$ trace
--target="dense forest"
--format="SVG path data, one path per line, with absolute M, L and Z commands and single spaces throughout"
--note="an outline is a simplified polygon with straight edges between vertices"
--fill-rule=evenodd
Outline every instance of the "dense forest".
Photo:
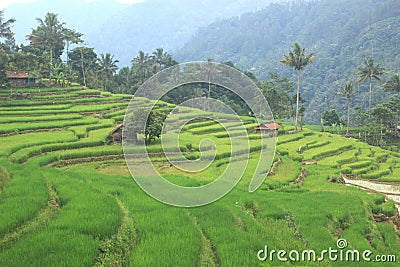
M 241 69 L 250 70 L 261 80 L 268 79 L 268 72 L 276 72 L 283 76 L 291 76 L 295 80 L 291 69 L 277 63 L 290 48 L 294 42 L 298 42 L 316 55 L 315 62 L 305 69 L 302 81 L 302 96 L 306 101 L 305 119 L 309 122 L 319 123 L 324 110 L 336 109 L 343 118 L 346 114 L 346 101 L 337 94 L 338 89 L 349 80 L 354 81 L 356 89 L 359 93 L 359 97 L 352 99 L 352 105 L 361 106 L 365 111 L 368 107 L 368 82 L 356 83 L 357 79 L 356 70 L 363 62 L 367 56 L 373 57 L 376 63 L 379 63 L 389 71 L 382 77 L 383 81 L 390 78 L 392 74 L 399 71 L 400 61 L 400 2 L 396 0 L 340 0 L 334 1 L 322 0 L 320 1 L 301 1 L 271 4 L 261 11 L 248 13 L 229 19 L 221 20 L 199 30 L 193 39 L 175 54 L 175 58 L 180 61 L 193 60 L 206 60 L 211 58 L 217 61 L 231 61 Z M 390 94 L 383 93 L 383 83 L 374 83 L 373 104 L 388 100 Z M 351 116 L 356 116 L 354 111 Z

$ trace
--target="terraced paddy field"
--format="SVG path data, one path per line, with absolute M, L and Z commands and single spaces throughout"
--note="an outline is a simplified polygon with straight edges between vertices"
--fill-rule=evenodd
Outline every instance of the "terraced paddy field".
M 400 154 L 391 152 L 334 134 L 317 132 L 306 128 L 301 132 L 279 135 L 275 159 L 270 173 L 257 191 L 249 193 L 248 188 L 253 173 L 257 166 L 260 150 L 260 136 L 252 131 L 255 125 L 251 117 L 241 117 L 249 134 L 246 138 L 237 128 L 239 122 L 229 122 L 233 135 L 244 142 L 249 139 L 250 159 L 242 179 L 230 193 L 216 202 L 197 208 L 177 208 L 160 203 L 143 192 L 131 177 L 123 157 L 121 145 L 113 142 L 108 136 L 109 132 L 121 123 L 131 95 L 113 95 L 103 92 L 72 87 L 21 90 L 31 97 L 25 101 L 8 99 L 9 91 L 2 91 L 0 101 L 0 266 L 293 266 L 398 266 L 400 259 L 399 219 L 395 204 L 396 194 L 389 200 L 382 194 L 342 184 L 341 174 L 378 183 L 400 183 Z M 199 186 L 209 183 L 224 171 L 229 163 L 231 144 L 225 129 L 213 121 L 200 121 L 185 125 L 180 135 L 179 146 L 187 158 L 196 159 L 200 156 L 199 145 L 201 140 L 208 138 L 216 144 L 216 158 L 203 172 L 189 173 L 179 170 L 167 162 L 159 142 L 146 147 L 156 168 L 168 181 L 185 186 Z M 320 260 L 279 261 L 275 254 L 272 260 L 260 261 L 256 254 L 267 246 L 269 250 L 314 250 L 318 253 L 329 248 L 337 249 L 337 239 L 345 239 L 348 245 L 344 250 L 372 251 L 370 262 L 324 258 Z M 179 113 L 171 115 L 171 121 L 183 120 L 199 110 L 181 109 Z M 168 113 L 174 106 L 162 102 L 156 107 Z M 376 262 L 376 255 L 385 256 L 386 263 Z M 137 103 L 153 104 L 150 100 L 138 98 Z

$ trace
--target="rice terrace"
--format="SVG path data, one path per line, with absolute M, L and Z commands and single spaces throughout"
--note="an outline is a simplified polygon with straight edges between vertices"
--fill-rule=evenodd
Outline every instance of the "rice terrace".
M 48 0 L 40 0 L 0 9 L 0 267 L 39 266 L 279 266 L 400 266 L 400 79 L 398 54 L 400 25 L 399 0 L 363 1 L 269 1 L 260 8 L 258 1 L 215 1 L 215 8 L 235 17 L 224 19 L 214 14 L 214 2 L 206 0 L 198 2 L 205 11 L 187 1 L 177 1 L 164 9 L 164 1 L 156 1 L 161 8 L 155 8 L 153 0 L 124 4 L 114 1 L 87 1 L 71 10 L 78 14 L 85 7 L 99 13 L 98 6 L 120 5 L 117 14 L 127 19 L 127 25 L 109 23 L 100 34 L 91 32 L 103 40 L 97 45 L 126 52 L 133 32 L 150 44 L 166 36 L 156 33 L 147 40 L 143 32 L 155 31 L 150 19 L 185 21 L 184 27 L 161 25 L 172 43 L 183 37 L 185 31 L 193 30 L 192 41 L 186 40 L 174 55 L 159 46 L 149 54 L 140 50 L 134 58 L 117 60 L 112 53 L 99 53 L 87 44 L 83 34 L 67 26 L 56 13 L 50 12 L 39 18 L 25 37 L 29 44 L 17 44 L 11 26 L 19 21 L 8 16 L 7 10 L 51 4 Z M 150 14 L 141 22 L 139 34 L 123 9 Z M 111 38 L 109 28 L 126 33 L 126 42 Z M 198 16 L 208 14 L 216 21 L 208 26 L 199 23 Z M 226 190 L 196 193 L 217 184 Z M 183 191 L 168 191 L 171 185 Z M 219 185 L 219 177 L 226 177 Z
M 257 157 L 257 133 L 251 134 L 253 152 L 244 177 L 235 189 L 219 201 L 203 207 L 183 209 L 165 205 L 147 196 L 132 180 L 123 157 L 121 146 L 110 141 L 109 134 L 121 120 L 131 96 L 105 93 L 101 91 L 84 89 L 77 85 L 65 88 L 19 89 L 21 93 L 29 94 L 34 100 L 8 100 L 10 91 L 2 90 L 1 111 L 1 181 L 0 266 L 50 266 L 56 263 L 69 266 L 112 265 L 152 266 L 157 265 L 194 266 L 255 266 L 260 264 L 255 253 L 266 244 L 275 248 L 305 249 L 310 248 L 320 251 L 334 244 L 339 237 L 345 238 L 351 247 L 371 250 L 378 254 L 391 254 L 399 256 L 398 231 L 399 221 L 394 199 L 386 201 L 384 195 L 365 191 L 339 183 L 341 173 L 351 173 L 365 179 L 382 182 L 399 182 L 400 174 L 399 153 L 392 152 L 334 134 L 304 128 L 302 132 L 287 134 L 293 126 L 283 124 L 277 147 L 277 155 L 271 172 L 259 190 L 251 194 L 247 193 L 253 158 Z M 205 172 L 192 175 L 180 172 L 164 163 L 164 159 L 154 152 L 162 152 L 161 147 L 156 143 L 148 146 L 160 171 L 174 183 L 191 187 L 210 182 L 209 178 L 223 171 L 228 156 L 222 152 Z M 186 124 L 181 142 L 187 156 L 195 157 L 198 152 L 198 140 L 210 138 L 223 147 L 226 142 L 225 130 L 210 120 Z M 172 110 L 173 105 L 159 102 L 156 109 Z M 251 117 L 243 118 L 249 130 L 255 127 Z M 179 119 L 196 110 L 186 110 L 174 115 Z M 373 219 L 379 216 L 383 217 L 382 223 Z M 138 102 L 151 100 L 137 98 Z

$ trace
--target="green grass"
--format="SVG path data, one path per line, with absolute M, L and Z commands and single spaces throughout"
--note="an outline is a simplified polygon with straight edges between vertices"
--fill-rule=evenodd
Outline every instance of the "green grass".
M 0 152 L 0 156 L 7 156 L 12 153 L 24 148 L 29 147 L 47 144 L 62 142 L 69 142 L 79 140 L 71 131 L 50 131 L 48 132 L 27 133 L 19 135 L 14 135 L 0 138 L 0 145 L 1 149 Z
M 71 120 L 63 121 L 65 120 L 55 121 L 42 122 L 20 123 L 9 123 L 5 125 L 2 126 L 0 130 L 0 134 L 32 130 L 50 129 L 63 128 L 69 126 L 77 125 L 81 125 L 97 123 L 99 120 L 91 117 L 87 117 L 83 119 Z
M 28 117 L 30 116 L 18 117 L 0 117 L 0 124 L 2 123 L 6 123 L 27 122 L 31 122 L 48 121 L 67 120 L 82 119 L 83 116 L 78 114 L 66 114 L 64 115 L 58 115 L 40 116 Z
M 52 144 L 47 144 L 24 148 L 17 151 L 10 156 L 11 161 L 15 163 L 22 163 L 27 161 L 28 159 L 38 155 L 50 152 L 58 151 L 63 150 L 69 150 L 81 148 L 92 147 L 104 145 L 105 141 L 108 131 L 105 129 L 96 130 L 91 132 L 88 138 L 82 139 L 76 142 L 68 142 Z
M 23 112 L 39 110 L 53 110 L 51 111 L 58 110 L 68 109 L 73 106 L 71 105 L 65 104 L 67 105 L 46 105 L 42 106 L 42 105 L 35 106 L 9 107 L 4 107 L 0 108 L 0 111 L 2 111 L 2 113 L 0 113 L 0 115 L 3 115 L 3 112 L 11 111 L 23 111 Z M 25 114 L 27 113 L 23 113 L 21 112 L 21 114 Z
M 38 211 L 46 205 L 48 194 L 40 169 L 35 169 L 28 172 L 25 170 L 20 170 L 13 168 L 9 168 L 12 174 L 12 178 L 3 189 L 0 201 L 0 238 L 12 229 L 17 227 L 35 216 Z
M 147 195 L 133 180 L 126 168 L 121 146 L 105 144 L 108 132 L 116 126 L 115 121 L 123 118 L 129 95 L 114 95 L 96 90 L 83 90 L 78 87 L 32 91 L 35 101 L 0 101 L 0 131 L 12 133 L 18 128 L 19 133 L 0 137 L 0 266 L 97 266 L 103 263 L 107 266 L 200 266 L 208 264 L 212 266 L 267 266 L 268 262 L 261 263 L 257 259 L 257 251 L 267 245 L 271 249 L 300 250 L 311 248 L 319 251 L 336 246 L 336 240 L 341 237 L 347 240 L 350 248 L 368 249 L 377 254 L 394 254 L 400 257 L 399 235 L 389 223 L 377 223 L 371 220 L 372 213 L 394 214 L 395 208 L 392 201 L 385 202 L 383 196 L 356 188 L 328 182 L 328 178 L 337 178 L 343 169 L 365 178 L 386 181 L 400 181 L 400 159 L 393 153 L 350 139 L 305 128 L 303 132 L 279 135 L 277 149 L 281 154 L 282 162 L 277 167 L 274 175 L 267 176 L 260 189 L 248 194 L 248 187 L 258 163 L 261 135 L 249 133 L 249 148 L 251 152 L 243 177 L 234 189 L 218 201 L 202 207 L 186 209 L 165 205 Z M 246 152 L 247 143 L 237 128 L 240 123 L 230 115 L 218 115 L 236 137 L 232 144 L 221 126 L 212 120 L 187 123 L 179 137 L 179 145 L 186 157 L 199 158 L 199 144 L 207 137 L 217 145 L 216 160 L 202 172 L 189 173 L 169 165 L 162 154 L 159 141 L 147 147 L 156 168 L 168 181 L 184 186 L 201 186 L 213 181 L 226 170 L 231 150 L 239 154 Z M 178 114 L 171 114 L 171 128 L 165 135 L 171 134 L 178 120 L 215 115 L 180 106 Z M 326 262 L 322 263 L 302 262 L 297 265 L 324 266 L 365 266 L 365 262 Z M 54 193 L 58 206 L 48 218 L 42 219 L 43 210 L 53 203 Z M 251 132 L 255 127 L 254 118 L 242 117 L 246 130 Z M 303 167 L 308 174 L 302 184 L 292 184 Z M 16 239 L 2 243 L 3 237 L 15 233 L 20 233 Z M 175 106 L 160 101 L 156 107 L 169 110 Z M 301 165 L 302 160 L 316 159 L 316 165 Z M 153 104 L 142 98 L 137 98 L 135 104 Z M 33 127 L 47 132 L 20 132 Z M 238 165 L 247 158 L 243 155 L 234 159 Z M 90 118 L 90 113 L 99 113 L 104 119 Z M 209 153 L 211 147 L 208 143 L 202 152 Z M 284 124 L 285 131 L 292 130 L 292 125 Z M 77 121 L 85 123 L 74 125 L 63 124 Z M 166 150 L 173 151 L 172 144 L 166 144 Z M 268 171 L 261 161 L 261 171 Z M 275 262 L 286 267 L 292 264 Z M 132 153 L 140 151 L 134 147 Z M 397 266 L 386 262 L 386 266 Z

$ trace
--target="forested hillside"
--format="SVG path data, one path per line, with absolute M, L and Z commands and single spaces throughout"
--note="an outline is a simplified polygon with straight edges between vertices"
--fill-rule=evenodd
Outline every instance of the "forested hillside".
M 361 65 L 366 56 L 370 56 L 390 72 L 381 78 L 385 81 L 390 77 L 391 72 L 398 72 L 400 64 L 400 2 L 396 0 L 323 0 L 319 1 L 298 1 L 289 3 L 271 4 L 266 8 L 258 12 L 246 13 L 240 16 L 218 21 L 198 31 L 194 38 L 174 55 L 178 61 L 199 60 L 206 60 L 211 58 L 217 61 L 231 61 L 242 69 L 252 71 L 261 79 L 268 79 L 268 73 L 272 71 L 295 78 L 292 70 L 278 63 L 294 42 L 298 42 L 316 55 L 315 61 L 305 69 L 302 82 L 302 97 L 307 99 L 305 119 L 310 122 L 318 123 L 324 110 L 335 108 L 343 117 L 345 113 L 345 101 L 337 95 L 338 88 L 348 80 L 356 81 L 356 68 Z M 352 104 L 367 107 L 368 103 L 368 82 L 356 84 L 359 94 Z M 389 94 L 382 94 L 382 84 L 374 83 L 373 104 L 383 101 Z

